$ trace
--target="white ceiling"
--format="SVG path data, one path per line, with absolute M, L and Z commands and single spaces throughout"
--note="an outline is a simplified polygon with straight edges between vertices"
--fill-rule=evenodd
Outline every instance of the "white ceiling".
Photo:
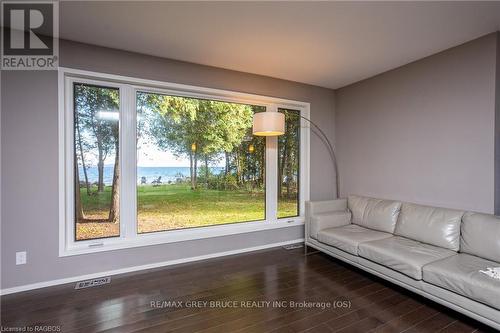
M 338 88 L 438 52 L 500 29 L 500 2 L 260 2 L 70 2 L 61 2 L 60 36 L 66 39 L 158 56 L 263 75 L 332 88 Z

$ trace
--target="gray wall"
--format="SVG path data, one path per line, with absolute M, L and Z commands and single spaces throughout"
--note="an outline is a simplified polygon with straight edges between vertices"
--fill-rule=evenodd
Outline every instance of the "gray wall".
M 495 122 L 495 214 L 500 216 L 500 32 L 497 32 L 497 52 L 496 75 L 496 97 L 495 101 L 496 105 Z
M 2 73 L 1 84 L 2 101 L 1 128 L 2 161 L 1 170 L 2 227 L 1 234 L 1 289 L 33 283 L 170 260 L 291 240 L 303 237 L 303 228 L 297 227 L 163 245 L 145 247 L 61 258 L 58 257 L 58 182 L 57 73 L 50 71 L 11 71 Z M 311 118 L 324 126 L 328 134 L 333 139 L 334 119 L 334 94 L 332 90 L 272 78 L 214 68 L 70 42 L 62 41 L 60 47 L 60 57 L 62 66 L 164 81 L 196 85 L 292 99 L 311 103 Z M 333 198 L 333 170 L 324 145 L 313 135 L 311 139 L 311 198 L 315 200 Z M 28 265 L 15 266 L 15 251 L 28 250 Z
M 496 33 L 481 38 L 336 91 L 336 134 L 342 195 L 357 194 L 386 198 L 394 198 L 413 202 L 492 213 L 494 209 L 494 145 L 495 99 Z
M 311 103 L 311 118 L 318 122 L 332 139 L 335 129 L 343 195 L 354 193 L 493 213 L 494 205 L 495 94 L 496 95 L 497 125 L 500 129 L 500 70 L 496 63 L 500 63 L 500 40 L 493 34 L 336 91 L 311 86 L 272 78 L 197 65 L 65 41 L 61 41 L 61 65 L 74 68 L 287 98 Z M 57 75 L 53 72 L 2 72 L 1 85 L 2 100 L 1 129 L 1 230 L 2 288 L 151 263 L 255 246 L 303 237 L 302 228 L 298 227 L 147 247 L 62 258 L 58 257 L 58 239 L 57 90 Z M 311 199 L 316 200 L 332 198 L 334 186 L 331 162 L 322 142 L 314 135 L 311 141 Z M 28 250 L 28 265 L 15 266 L 15 251 Z M 498 129 L 495 147 L 500 150 Z M 497 175 L 497 189 L 500 189 L 500 181 Z

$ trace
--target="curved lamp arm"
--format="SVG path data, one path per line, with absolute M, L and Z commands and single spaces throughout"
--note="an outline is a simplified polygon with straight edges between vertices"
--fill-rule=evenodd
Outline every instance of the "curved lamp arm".
M 338 169 L 337 160 L 334 147 L 322 129 L 315 123 L 311 120 L 299 114 L 298 115 L 300 118 L 305 120 L 313 126 L 321 135 L 326 143 L 329 150 L 332 158 L 333 160 L 335 176 L 336 188 L 336 198 L 340 198 L 339 183 L 339 174 Z
M 253 135 L 260 136 L 277 136 L 285 134 L 285 114 L 274 111 L 273 112 L 263 112 L 255 113 L 253 117 Z M 327 136 L 319 126 L 311 120 L 303 116 L 299 113 L 297 116 L 311 124 L 318 132 L 321 138 L 326 143 L 333 161 L 335 174 L 336 189 L 335 193 L 337 198 L 340 198 L 339 183 L 339 175 L 337 161 L 334 147 Z

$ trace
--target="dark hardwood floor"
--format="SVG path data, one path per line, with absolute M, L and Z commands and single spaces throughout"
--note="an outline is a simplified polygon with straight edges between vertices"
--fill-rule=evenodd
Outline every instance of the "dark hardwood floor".
M 110 285 L 74 291 L 74 284 L 53 287 L 4 296 L 1 301 L 2 328 L 27 327 L 63 332 L 246 332 L 479 332 L 493 331 L 479 323 L 407 291 L 320 253 L 304 256 L 303 249 L 287 250 L 277 248 L 199 262 L 114 276 Z M 282 307 L 263 302 L 277 300 Z M 312 307 L 303 308 L 305 300 Z M 168 307 L 165 302 L 172 301 Z M 333 307 L 325 308 L 329 304 Z

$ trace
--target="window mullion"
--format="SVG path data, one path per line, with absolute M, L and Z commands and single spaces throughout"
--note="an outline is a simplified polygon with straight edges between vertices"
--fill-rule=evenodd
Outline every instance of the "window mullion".
M 310 200 L 310 172 L 309 174 L 310 166 L 310 124 L 305 120 L 301 118 L 300 143 L 300 188 L 299 196 L 300 204 L 300 216 L 305 217 L 305 202 Z M 310 112 L 309 107 L 303 107 L 300 111 L 301 116 L 305 117 L 306 119 L 310 119 Z
M 266 221 L 275 221 L 277 220 L 278 176 L 278 141 L 277 137 L 272 136 L 268 136 L 266 139 L 266 186 L 265 184 L 266 192 Z M 271 105 L 267 107 L 266 112 L 277 112 L 277 108 L 276 105 Z
M 66 138 L 65 165 L 66 169 L 65 171 L 67 191 L 65 199 L 66 213 L 66 220 L 72 222 L 66 225 L 66 240 L 67 244 L 73 244 L 75 241 L 75 231 L 76 227 L 75 220 L 75 210 L 74 197 L 76 188 L 75 187 L 75 179 L 74 181 L 75 174 L 74 170 L 75 166 L 73 141 L 74 139 L 74 124 L 73 81 L 68 79 L 64 81 L 66 98 L 65 105 L 65 123 Z
M 121 87 L 120 110 L 120 130 L 121 154 L 120 158 L 121 186 L 120 206 L 121 238 L 132 238 L 137 236 L 136 223 L 136 123 L 135 94 L 134 90 L 131 86 L 125 85 Z

